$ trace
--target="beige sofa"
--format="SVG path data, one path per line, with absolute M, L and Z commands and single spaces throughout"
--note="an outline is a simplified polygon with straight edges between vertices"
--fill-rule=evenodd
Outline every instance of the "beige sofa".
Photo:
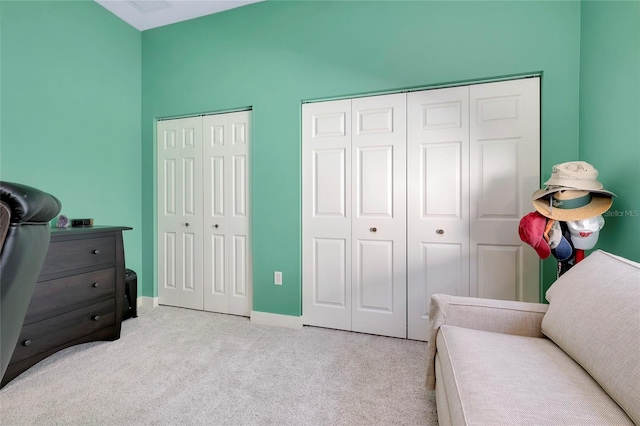
M 430 332 L 427 386 L 435 390 L 439 425 L 618 425 L 640 423 L 640 264 L 600 251 L 595 251 L 559 278 L 546 293 L 549 305 L 440 295 L 432 296 L 430 312 Z

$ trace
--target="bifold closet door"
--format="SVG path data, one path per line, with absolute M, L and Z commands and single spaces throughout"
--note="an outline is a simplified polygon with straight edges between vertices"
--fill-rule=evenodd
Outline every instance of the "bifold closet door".
M 250 111 L 203 116 L 203 143 L 204 207 L 204 310 L 248 316 L 252 310 L 251 295 L 251 267 L 249 244 L 248 150 L 250 138 Z
M 407 153 L 407 186 L 408 190 L 407 205 L 408 229 L 407 237 L 408 339 L 428 340 L 429 310 L 431 295 L 438 293 L 465 296 L 469 294 L 469 86 L 410 92 L 407 98 Z
M 396 337 L 406 337 L 406 94 L 394 94 L 390 95 L 352 99 L 352 217 L 351 224 L 352 246 L 352 330 Z
M 158 160 L 157 170 L 158 204 L 158 297 L 160 304 L 248 316 L 252 308 L 252 289 L 249 222 L 249 179 L 250 110 L 239 112 L 179 119 L 165 120 L 157 122 Z
M 519 239 L 518 228 L 520 218 L 532 211 L 531 194 L 540 186 L 540 78 L 525 79 L 474 85 L 470 87 L 470 192 L 472 202 L 470 206 L 470 268 L 471 296 L 509 300 L 537 302 L 539 297 L 539 257 Z
M 525 301 L 538 301 L 539 259 L 518 237 L 519 219 L 532 209 L 530 198 L 540 182 L 540 109 L 539 77 L 517 80 L 354 99 L 306 104 L 302 107 L 303 243 L 303 320 L 305 324 L 422 340 L 428 340 L 429 304 L 434 293 Z
M 345 330 L 351 330 L 352 295 L 351 288 L 351 199 L 352 195 L 351 180 L 351 99 L 302 105 L 302 151 L 303 189 L 302 193 L 303 221 L 302 271 L 303 275 L 303 316 L 305 324 Z
M 202 126 L 200 117 L 161 121 L 157 122 L 158 159 L 157 169 L 158 201 L 158 303 L 203 310 L 202 263 L 202 178 L 201 156 Z
M 302 143 L 303 183 L 303 316 L 305 324 L 406 338 L 406 95 L 398 94 L 358 99 L 315 103 L 303 105 Z
M 527 249 L 519 238 L 518 227 L 520 218 L 532 209 L 529 197 L 539 186 L 540 154 L 539 78 L 524 79 L 410 93 L 408 99 L 408 338 L 428 340 L 428 318 L 430 298 L 434 293 L 538 302 L 539 274 L 539 260 L 533 251 Z

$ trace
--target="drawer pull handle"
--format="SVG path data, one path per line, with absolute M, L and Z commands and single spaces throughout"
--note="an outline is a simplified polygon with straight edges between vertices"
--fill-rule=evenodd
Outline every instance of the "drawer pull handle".
M 444 234 L 444 230 L 442 229 L 437 229 L 436 232 L 436 234 L 440 235 Z
M 93 282 L 93 287 L 96 288 L 97 288 L 101 285 L 100 284 L 99 282 L 95 282 L 94 284 Z
M 219 226 L 220 225 L 216 224 L 215 223 L 214 228 L 219 228 Z
M 91 252 L 96 255 L 100 254 L 100 250 L 99 249 L 95 249 Z
M 28 339 L 29 340 L 26 340 L 22 343 L 24 347 L 25 346 L 29 346 L 32 342 L 32 341 Z
M 373 233 L 377 232 L 377 228 L 376 227 L 372 227 L 371 229 L 370 227 L 370 232 L 375 232 Z
M 93 317 L 92 315 L 92 320 L 97 321 L 98 321 L 100 320 L 100 316 L 98 315 L 94 315 Z

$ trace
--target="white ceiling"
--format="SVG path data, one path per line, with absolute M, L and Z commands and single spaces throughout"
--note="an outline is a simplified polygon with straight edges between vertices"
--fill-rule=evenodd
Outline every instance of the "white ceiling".
M 94 0 L 126 22 L 141 31 L 203 16 L 258 2 L 264 0 Z

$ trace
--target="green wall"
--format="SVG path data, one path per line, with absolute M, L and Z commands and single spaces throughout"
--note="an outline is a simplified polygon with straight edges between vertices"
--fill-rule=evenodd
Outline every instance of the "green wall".
M 580 131 L 579 158 L 594 165 L 600 173 L 599 178 L 606 188 L 617 194 L 612 207 L 605 215 L 605 224 L 596 247 L 640 262 L 640 38 L 640 2 L 597 2 L 590 1 L 582 3 L 581 18 L 580 109 Z
M 300 129 L 301 101 L 477 80 L 536 72 L 542 72 L 542 170 L 551 170 L 551 165 L 577 158 L 579 127 L 580 2 L 407 2 L 389 1 L 367 2 L 266 2 L 143 32 L 142 37 L 142 162 L 144 275 L 155 276 L 155 177 L 154 118 L 218 111 L 253 106 L 251 168 L 254 310 L 295 316 L 301 314 L 301 182 Z M 551 282 L 555 276 L 555 263 L 544 262 L 544 281 Z M 283 286 L 273 286 L 273 270 L 283 271 Z M 143 295 L 157 294 L 150 279 L 145 282 Z
M 44 1 L 0 1 L 1 56 L 0 179 L 28 184 L 54 194 L 63 202 L 62 213 L 70 217 L 93 217 L 97 224 L 130 226 L 135 229 L 124 233 L 127 266 L 142 274 L 141 241 L 142 232 L 141 225 L 140 114 L 141 102 L 141 34 L 93 1 Z
M 92 217 L 99 223 L 133 226 L 135 230 L 125 233 L 128 266 L 138 272 L 142 295 L 155 296 L 155 175 L 154 122 L 155 118 L 253 107 L 252 185 L 254 282 L 254 310 L 292 315 L 301 314 L 301 214 L 300 101 L 456 83 L 542 72 L 542 180 L 548 178 L 553 164 L 578 159 L 589 161 L 599 169 L 604 185 L 618 194 L 612 210 L 622 214 L 608 216 L 598 247 L 640 261 L 640 247 L 629 236 L 640 235 L 640 192 L 634 187 L 640 180 L 639 80 L 639 2 L 313 2 L 266 2 L 140 33 L 90 0 L 77 1 L 0 2 L 0 179 L 23 182 L 56 194 L 64 202 L 63 213 L 73 217 Z M 555 262 L 543 261 L 543 292 L 555 278 Z M 272 271 L 284 271 L 284 286 L 272 285 Z

